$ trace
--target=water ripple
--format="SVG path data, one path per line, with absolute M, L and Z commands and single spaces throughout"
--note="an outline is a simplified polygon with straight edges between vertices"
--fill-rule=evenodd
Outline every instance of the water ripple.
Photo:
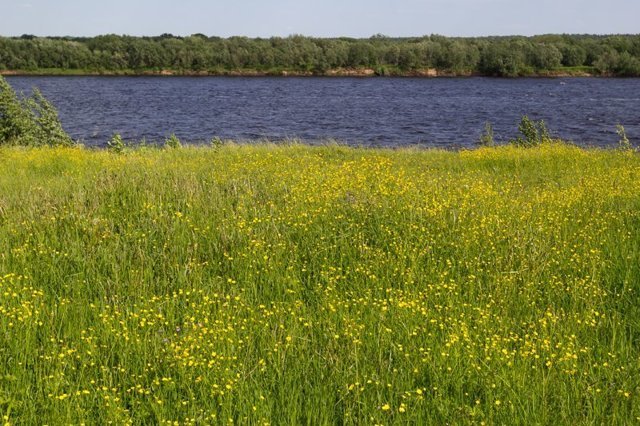
M 357 145 L 388 146 L 429 146 L 450 147 L 471 146 L 480 135 L 486 121 L 492 122 L 498 141 L 516 136 L 518 121 L 523 114 L 546 121 L 553 135 L 582 144 L 604 146 L 617 144 L 615 125 L 622 122 L 633 143 L 640 144 L 640 79 L 502 79 L 480 78 L 458 79 L 372 78 L 303 78 L 73 77 L 7 77 L 16 90 L 28 92 L 35 85 L 58 107 L 64 126 L 71 135 L 89 145 L 102 146 L 115 131 L 128 140 L 160 141 L 173 132 L 188 141 L 204 141 L 216 136 L 237 140 L 299 138 L 312 142 L 324 139 L 332 139 Z

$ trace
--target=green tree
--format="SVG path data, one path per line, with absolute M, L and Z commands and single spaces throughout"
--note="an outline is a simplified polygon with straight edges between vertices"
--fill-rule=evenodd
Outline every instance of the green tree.
M 569 67 L 581 66 L 585 64 L 587 57 L 586 50 L 580 46 L 576 45 L 568 45 L 564 44 L 560 46 L 560 50 L 562 55 L 562 65 Z
M 618 57 L 614 70 L 615 74 L 619 76 L 633 77 L 634 76 L 640 76 L 640 59 L 633 57 L 629 52 L 622 52 Z
M 620 55 L 614 50 L 608 50 L 601 54 L 593 64 L 594 68 L 601 74 L 611 74 L 617 69 Z
M 42 38 L 29 35 L 24 37 L 0 37 L 0 69 L 31 70 L 42 68 L 87 69 L 110 71 L 125 69 L 175 69 L 187 71 L 252 69 L 261 70 L 279 69 L 323 73 L 331 69 L 349 67 L 368 67 L 376 70 L 399 69 L 407 71 L 428 67 L 460 73 L 473 72 L 498 76 L 515 76 L 559 67 L 594 66 L 600 73 L 614 75 L 637 75 L 637 62 L 640 58 L 640 36 L 626 35 L 607 36 L 549 35 L 530 37 L 506 37 L 450 38 L 438 35 L 408 38 L 394 38 L 378 35 L 365 39 L 342 38 L 320 39 L 295 35 L 286 38 L 276 37 L 268 39 L 240 37 L 222 38 L 195 34 L 185 38 L 167 34 L 155 37 L 136 37 L 108 34 L 91 38 L 55 37 Z
M 480 62 L 480 71 L 488 75 L 501 76 L 507 76 L 511 77 L 516 76 L 523 72 L 525 65 L 525 58 L 524 53 L 517 44 L 513 43 L 489 43 L 481 53 Z
M 560 66 L 562 61 L 563 56 L 559 49 L 552 45 L 546 44 L 536 44 L 531 47 L 530 52 L 529 64 L 538 70 L 551 70 Z

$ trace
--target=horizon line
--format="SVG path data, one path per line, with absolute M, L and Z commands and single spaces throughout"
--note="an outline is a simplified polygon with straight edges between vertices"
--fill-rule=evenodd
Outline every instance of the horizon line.
M 184 38 L 198 36 L 203 36 L 207 38 L 229 39 L 234 38 L 264 39 L 301 37 L 315 39 L 353 39 L 358 40 L 381 39 L 402 39 L 423 38 L 435 36 L 447 38 L 465 39 L 484 38 L 499 38 L 518 37 L 531 38 L 547 36 L 591 36 L 596 37 L 619 36 L 640 36 L 640 33 L 542 33 L 529 35 L 519 34 L 497 34 L 468 36 L 446 35 L 438 33 L 434 33 L 418 35 L 405 35 L 399 36 L 377 33 L 367 37 L 342 35 L 334 36 L 321 36 L 307 35 L 299 33 L 292 33 L 286 36 L 278 35 L 263 36 L 231 35 L 227 36 L 213 35 L 209 35 L 199 32 L 184 35 L 184 34 L 163 33 L 155 35 L 137 35 L 122 33 L 104 33 L 93 35 L 41 35 L 28 33 L 24 33 L 19 35 L 8 35 L 0 34 L 0 37 L 7 38 L 87 38 L 93 38 L 107 36 L 132 37 L 135 38 L 159 38 L 163 37 Z

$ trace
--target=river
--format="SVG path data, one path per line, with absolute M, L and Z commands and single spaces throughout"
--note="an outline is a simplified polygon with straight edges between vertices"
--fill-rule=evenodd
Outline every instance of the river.
M 503 142 L 517 135 L 517 124 L 523 114 L 535 120 L 544 119 L 553 136 L 569 140 L 583 146 L 613 146 L 617 143 L 616 124 L 623 124 L 632 143 L 640 144 L 640 79 L 568 78 L 531 78 L 509 79 L 481 78 L 381 78 L 239 77 L 11 77 L 6 78 L 16 90 L 27 92 L 35 85 L 58 108 L 64 127 L 72 136 L 88 146 L 103 146 L 113 133 L 119 133 L 127 140 L 161 141 L 173 132 L 184 141 L 203 142 L 215 137 L 239 141 L 299 139 L 308 143 L 321 143 L 330 139 L 351 145 L 376 146 L 418 146 L 451 148 L 472 147 L 482 133 L 486 122 L 492 123 L 497 142 Z

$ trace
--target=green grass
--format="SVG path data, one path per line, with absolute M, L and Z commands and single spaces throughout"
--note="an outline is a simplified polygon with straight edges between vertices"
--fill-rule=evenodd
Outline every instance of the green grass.
M 122 155 L 82 149 L 0 149 L 0 414 L 8 424 L 156 424 L 176 421 L 182 424 L 499 424 L 634 424 L 640 417 L 640 160 L 637 154 L 549 145 L 528 149 L 506 147 L 457 152 L 262 145 L 248 146 L 225 145 L 219 148 L 139 149 Z

